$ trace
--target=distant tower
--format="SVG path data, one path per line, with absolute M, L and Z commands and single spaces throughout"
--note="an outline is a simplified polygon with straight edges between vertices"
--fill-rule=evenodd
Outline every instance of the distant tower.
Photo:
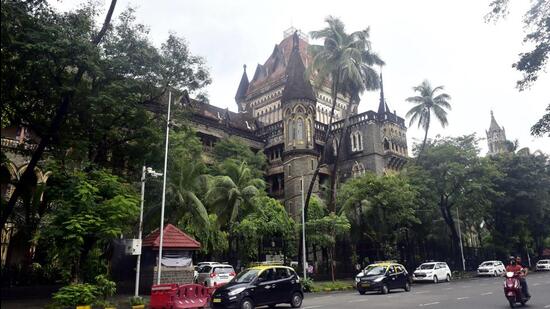
M 311 85 L 305 74 L 305 67 L 300 56 L 298 45 L 299 37 L 297 31 L 293 35 L 293 45 L 286 70 L 286 81 L 281 99 L 283 114 L 284 147 L 283 158 L 284 173 L 285 205 L 290 214 L 295 218 L 300 218 L 302 198 L 301 179 L 304 178 L 304 191 L 306 191 L 312 178 L 313 172 L 317 165 L 317 153 L 313 137 L 316 111 L 316 98 Z M 318 192 L 318 186 L 316 182 L 313 192 Z
M 491 121 L 490 126 L 488 131 L 486 131 L 488 146 L 489 150 L 488 155 L 492 155 L 508 151 L 506 150 L 506 138 L 505 131 L 504 127 L 501 128 L 497 123 L 494 117 L 493 111 L 491 111 Z
M 238 112 L 242 112 L 246 110 L 246 103 L 244 103 L 244 101 L 246 97 L 246 93 L 248 89 L 249 85 L 249 80 L 246 71 L 246 65 L 243 65 L 243 74 L 240 82 L 238 88 L 237 92 L 235 96 L 235 100 L 238 106 Z

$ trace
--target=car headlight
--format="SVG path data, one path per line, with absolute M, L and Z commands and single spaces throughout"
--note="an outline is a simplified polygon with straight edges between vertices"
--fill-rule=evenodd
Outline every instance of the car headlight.
M 356 282 L 360 282 L 360 277 L 356 277 L 355 280 Z
M 383 277 L 379 277 L 373 280 L 375 282 L 380 282 L 385 278 Z
M 238 288 L 229 292 L 228 293 L 229 296 L 234 296 L 239 294 L 245 290 L 247 288 L 243 287 L 239 287 L 241 288 Z

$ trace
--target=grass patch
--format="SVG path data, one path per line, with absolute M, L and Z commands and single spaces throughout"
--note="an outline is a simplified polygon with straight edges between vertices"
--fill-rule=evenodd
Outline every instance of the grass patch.
M 341 291 L 346 290 L 353 289 L 353 285 L 351 280 L 338 280 L 336 281 L 323 281 L 317 282 L 313 281 L 311 285 L 310 291 L 313 292 L 324 292 Z

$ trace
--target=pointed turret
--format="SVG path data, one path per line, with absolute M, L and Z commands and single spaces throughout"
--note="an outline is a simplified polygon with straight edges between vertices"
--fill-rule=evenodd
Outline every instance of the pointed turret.
M 289 58 L 288 64 L 286 70 L 287 80 L 282 96 L 282 103 L 287 102 L 293 99 L 305 99 L 313 101 L 317 101 L 310 82 L 305 75 L 305 67 L 302 61 L 299 51 L 299 38 L 296 31 L 293 36 L 293 48 Z
M 385 101 L 383 85 L 383 80 L 382 73 L 380 73 L 380 98 L 378 112 L 379 115 L 384 115 L 386 111 L 389 111 L 389 109 Z
M 489 129 L 489 131 L 500 131 L 501 129 L 496 120 L 494 117 L 493 111 L 491 109 L 491 121 Z
M 235 101 L 238 103 L 242 102 L 245 99 L 246 93 L 248 89 L 249 84 L 249 80 L 246 71 L 246 63 L 243 67 L 244 71 L 240 82 L 238 88 L 237 92 L 235 96 Z

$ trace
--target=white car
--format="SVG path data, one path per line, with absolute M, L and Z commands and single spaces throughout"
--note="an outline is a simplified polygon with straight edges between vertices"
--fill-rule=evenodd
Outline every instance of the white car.
M 505 268 L 504 264 L 500 261 L 485 261 L 478 266 L 477 273 L 478 276 L 499 276 L 505 273 Z
M 205 265 L 201 267 L 198 271 L 198 275 L 196 281 L 199 284 L 203 285 L 207 287 L 218 287 L 223 285 L 227 283 L 233 279 L 236 275 L 236 274 L 232 266 L 227 264 L 214 264 L 212 265 Z
M 194 282 L 197 282 L 198 275 L 200 270 L 203 266 L 210 265 L 210 266 L 216 264 L 221 264 L 218 262 L 199 262 L 198 264 L 194 266 Z
M 536 271 L 542 271 L 547 270 L 545 271 L 550 271 L 550 259 L 542 259 L 544 260 L 539 260 L 536 265 Z
M 451 280 L 452 276 L 451 270 L 445 262 L 427 262 L 429 263 L 424 263 L 419 266 L 413 273 L 412 278 L 414 282 L 421 281 L 430 281 L 434 283 L 437 283 L 443 280 L 448 282 Z

